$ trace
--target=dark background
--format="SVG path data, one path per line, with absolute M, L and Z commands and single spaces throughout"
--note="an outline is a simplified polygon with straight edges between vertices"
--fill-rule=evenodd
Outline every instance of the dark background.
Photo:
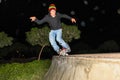
M 52 3 L 56 4 L 57 10 L 58 12 L 67 14 L 68 15 L 77 19 L 77 23 L 74 25 L 78 25 L 79 28 L 81 32 L 81 37 L 79 41 L 83 41 L 93 46 L 99 45 L 101 43 L 107 40 L 114 40 L 118 42 L 119 44 L 120 40 L 120 1 L 118 0 L 1 0 L 0 7 L 0 31 L 4 31 L 10 35 L 8 36 L 10 36 L 14 37 L 17 41 L 24 42 L 25 42 L 25 32 L 30 30 L 33 27 L 37 25 L 35 24 L 30 22 L 29 16 L 35 16 L 40 19 L 42 19 L 48 12 L 48 7 L 50 3 Z M 67 24 L 71 24 L 71 23 L 67 21 L 63 21 Z

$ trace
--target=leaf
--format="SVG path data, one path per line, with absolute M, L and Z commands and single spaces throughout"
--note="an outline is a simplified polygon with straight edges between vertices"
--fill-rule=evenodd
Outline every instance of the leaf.
M 0 48 L 3 48 L 4 46 L 8 46 L 12 45 L 13 38 L 12 37 L 8 37 L 8 35 L 4 32 L 0 32 Z
M 49 30 L 48 26 L 45 26 L 41 28 L 40 29 L 36 27 L 32 28 L 29 32 L 26 32 L 26 41 L 33 45 L 33 46 L 36 45 L 45 46 L 43 45 L 49 46 L 50 45 L 49 40 L 49 36 L 50 28 Z M 62 24 L 63 32 L 63 38 L 66 42 L 70 42 L 74 39 L 79 39 L 80 37 L 80 30 L 78 30 L 77 26 L 73 25 L 68 25 Z

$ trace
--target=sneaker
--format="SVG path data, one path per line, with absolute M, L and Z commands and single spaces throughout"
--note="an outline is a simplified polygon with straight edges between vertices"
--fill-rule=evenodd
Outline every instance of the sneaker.
M 60 50 L 59 55 L 66 56 L 68 55 L 65 48 L 64 48 Z
M 62 51 L 61 48 L 58 52 L 59 56 L 62 55 L 61 52 Z
M 72 49 L 68 48 L 66 49 L 66 53 L 68 53 L 72 51 L 70 50 Z
M 65 56 L 68 56 L 70 54 L 66 53 Z

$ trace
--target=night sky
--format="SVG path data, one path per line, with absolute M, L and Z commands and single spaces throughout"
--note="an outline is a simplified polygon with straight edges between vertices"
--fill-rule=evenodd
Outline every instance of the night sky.
M 118 42 L 120 41 L 120 1 L 118 0 L 0 0 L 0 31 L 4 31 L 15 38 L 21 41 L 23 40 L 24 41 L 25 36 L 25 32 L 30 30 L 33 27 L 38 25 L 35 24 L 30 22 L 29 17 L 31 16 L 35 16 L 39 19 L 42 19 L 48 12 L 48 7 L 50 3 L 55 3 L 57 8 L 57 11 L 61 13 L 64 13 L 72 17 L 74 17 L 77 19 L 77 23 L 74 25 L 78 25 L 79 28 L 82 33 L 81 34 L 81 40 L 92 45 L 97 44 L 98 44 L 107 40 L 114 40 Z M 64 23 L 68 24 L 71 22 L 66 22 Z

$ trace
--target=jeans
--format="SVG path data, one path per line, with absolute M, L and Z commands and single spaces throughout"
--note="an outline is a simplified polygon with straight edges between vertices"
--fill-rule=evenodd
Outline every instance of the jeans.
M 49 39 L 50 43 L 55 51 L 58 53 L 60 49 L 60 48 L 57 43 L 58 41 L 59 45 L 60 45 L 64 48 L 68 49 L 66 51 L 66 52 L 70 52 L 71 51 L 69 46 L 62 38 L 62 29 L 57 29 L 59 30 L 51 30 L 49 34 Z M 57 42 L 56 43 L 56 41 L 57 41 Z

